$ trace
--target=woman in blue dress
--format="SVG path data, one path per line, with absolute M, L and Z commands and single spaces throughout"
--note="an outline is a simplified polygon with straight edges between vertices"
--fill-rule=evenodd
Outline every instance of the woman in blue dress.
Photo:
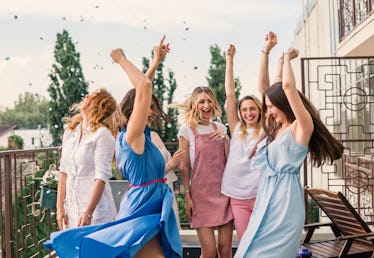
M 152 82 L 128 60 L 121 49 L 115 49 L 110 54 L 114 62 L 119 64 L 125 70 L 136 91 L 129 91 L 120 103 L 118 120 L 121 130 L 116 142 L 116 157 L 119 168 L 131 184 L 131 186 L 122 202 L 115 221 L 110 223 L 93 226 L 88 226 L 56 233 L 51 235 L 51 239 L 46 247 L 53 247 L 60 258 L 85 257 L 119 257 L 123 258 L 134 257 L 138 258 L 147 257 L 168 257 L 173 258 L 182 257 L 182 246 L 177 223 L 172 209 L 173 193 L 164 180 L 165 162 L 161 153 L 155 145 L 151 142 L 149 125 L 153 120 L 155 112 L 152 105 Z M 158 46 L 154 48 L 154 58 L 150 66 L 156 68 L 170 50 L 168 44 L 164 44 L 165 35 Z
M 236 253 L 235 257 L 240 258 L 271 258 L 288 258 L 295 257 L 299 246 L 305 217 L 303 192 L 298 175 L 302 164 L 308 152 L 310 152 L 313 164 L 319 166 L 328 161 L 332 161 L 341 157 L 344 146 L 332 136 L 322 122 L 316 110 L 306 97 L 296 89 L 295 80 L 291 65 L 291 59 L 297 57 L 298 51 L 291 48 L 281 56 L 279 63 L 283 80 L 269 87 L 268 64 L 268 54 L 276 42 L 276 35 L 271 32 L 266 36 L 266 43 L 262 51 L 262 66 L 260 70 L 259 87 L 260 92 L 263 96 L 263 116 L 268 118 L 263 124 L 265 134 L 259 142 L 251 163 L 261 172 L 261 178 L 253 214 Z

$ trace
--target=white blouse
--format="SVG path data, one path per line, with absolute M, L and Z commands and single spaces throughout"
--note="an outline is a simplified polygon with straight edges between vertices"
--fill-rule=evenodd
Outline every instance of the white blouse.
M 108 181 L 112 176 L 112 161 L 114 153 L 115 142 L 115 138 L 107 128 L 101 127 L 94 132 L 83 132 L 80 143 L 79 140 L 81 129 L 81 123 L 73 130 L 65 130 L 63 138 L 62 151 L 59 170 L 67 175 L 66 187 L 65 208 L 68 218 L 69 225 L 66 228 L 73 228 L 77 227 L 80 215 L 86 210 L 90 198 L 94 183 L 96 179 L 101 180 L 105 183 L 105 188 L 98 204 L 94 211 L 91 224 L 95 224 L 113 221 L 116 214 L 116 209 L 110 186 Z

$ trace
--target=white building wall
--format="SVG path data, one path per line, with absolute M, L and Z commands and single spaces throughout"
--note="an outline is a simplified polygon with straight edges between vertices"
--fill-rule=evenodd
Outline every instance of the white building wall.
M 14 130 L 14 134 L 20 136 L 24 141 L 24 149 L 31 149 L 43 147 L 49 147 L 52 143 L 52 137 L 48 129 L 44 128 L 40 128 L 42 129 L 20 129 Z

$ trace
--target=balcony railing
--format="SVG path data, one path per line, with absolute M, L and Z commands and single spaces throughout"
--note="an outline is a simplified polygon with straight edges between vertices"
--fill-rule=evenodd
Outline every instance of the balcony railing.
M 54 210 L 40 207 L 40 189 L 39 178 L 34 176 L 35 166 L 39 167 L 41 171 L 45 171 L 52 164 L 58 164 L 60 157 L 60 148 L 58 147 L 40 149 L 28 150 L 4 151 L 0 153 L 0 175 L 1 197 L 2 201 L 0 204 L 1 211 L 0 218 L 0 257 L 5 257 L 9 258 L 20 257 L 26 258 L 33 257 L 54 257 L 53 253 L 49 253 L 43 248 L 43 243 L 49 236 L 50 232 L 57 230 L 56 218 Z M 352 158 L 344 157 L 344 174 L 342 178 L 348 178 L 351 180 L 344 180 L 347 189 L 351 190 L 358 198 L 355 206 L 367 221 L 372 221 L 372 210 L 373 204 L 371 195 L 364 195 L 367 191 L 372 192 L 372 184 L 368 181 L 372 180 L 374 172 L 374 155 L 367 155 L 363 157 Z M 184 200 L 183 189 L 181 189 L 181 175 L 178 173 L 178 180 L 175 185 L 175 196 L 179 199 L 180 217 L 181 226 L 185 229 L 189 229 L 189 224 L 183 213 Z M 186 239 L 183 240 L 185 257 L 199 257 L 200 247 L 196 237 L 193 241 Z M 171 152 L 178 146 L 174 143 L 166 145 Z M 233 246 L 236 247 L 238 243 L 234 241 Z M 345 192 L 349 196 L 351 192 Z M 361 189 L 366 191 L 356 191 Z
M 340 35 L 340 42 L 361 23 L 373 13 L 374 0 L 339 0 L 339 13 Z

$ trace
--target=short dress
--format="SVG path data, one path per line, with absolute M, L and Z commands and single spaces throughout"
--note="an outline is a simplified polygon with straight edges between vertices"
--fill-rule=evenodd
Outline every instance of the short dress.
M 165 257 L 175 258 L 182 257 L 182 244 L 175 216 L 172 210 L 173 194 L 168 185 L 164 183 L 164 177 L 165 162 L 158 148 L 150 140 L 150 128 L 145 128 L 145 146 L 143 154 L 138 154 L 134 152 L 126 141 L 126 129 L 120 132 L 116 142 L 116 156 L 118 166 L 131 185 L 120 205 L 120 208 L 115 221 L 109 223 L 78 228 L 51 234 L 51 238 L 46 247 L 53 247 L 60 258 L 85 257 L 109 258 L 113 257 L 133 258 L 147 242 L 156 236 L 160 236 L 162 248 Z
M 220 226 L 224 225 L 231 221 L 233 217 L 230 206 L 229 198 L 221 193 L 221 183 L 226 161 L 224 150 L 224 139 L 216 140 L 211 139 L 209 133 L 199 133 L 197 128 L 189 128 L 192 132 L 194 136 L 194 142 L 188 143 L 195 146 L 194 161 L 192 169 L 192 176 L 190 186 L 190 192 L 196 213 L 191 216 L 191 228 L 204 228 Z M 187 124 L 180 128 L 180 132 L 179 135 L 187 139 L 185 134 Z M 210 126 L 212 131 L 218 129 L 216 122 L 212 122 Z M 221 123 L 221 128 L 224 127 Z
M 80 217 L 87 207 L 95 181 L 97 179 L 103 181 L 105 184 L 104 190 L 98 203 L 93 213 L 91 224 L 97 224 L 110 222 L 114 220 L 117 213 L 109 181 L 112 176 L 112 161 L 114 153 L 115 143 L 115 139 L 111 132 L 105 127 L 100 127 L 94 132 L 83 132 L 80 142 L 81 123 L 73 130 L 65 130 L 63 138 L 62 151 L 59 170 L 67 175 L 66 188 L 66 196 L 64 202 L 65 211 L 68 218 L 68 224 L 64 225 L 64 229 L 77 228 Z
M 266 137 L 259 145 L 257 154 L 253 157 L 252 162 L 261 174 L 261 179 L 254 209 L 251 219 L 245 232 L 241 240 L 237 251 L 235 255 L 236 258 L 255 258 L 260 257 L 273 258 L 286 258 L 295 257 L 300 243 L 305 218 L 305 214 L 303 190 L 299 178 L 299 172 L 308 151 L 308 146 L 304 146 L 297 143 L 292 135 L 290 126 L 283 133 L 267 146 L 262 148 L 266 144 Z

